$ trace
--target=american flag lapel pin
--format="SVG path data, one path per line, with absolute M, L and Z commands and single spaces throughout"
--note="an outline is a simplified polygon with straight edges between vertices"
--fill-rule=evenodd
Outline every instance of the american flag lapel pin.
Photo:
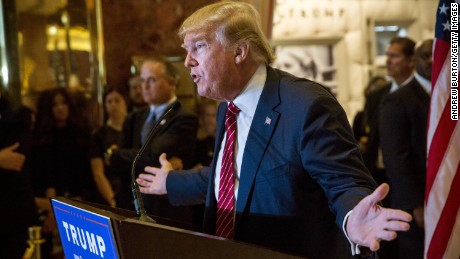
M 271 123 L 271 118 L 270 118 L 267 116 L 265 120 L 265 124 L 264 122 L 265 125 L 270 125 Z

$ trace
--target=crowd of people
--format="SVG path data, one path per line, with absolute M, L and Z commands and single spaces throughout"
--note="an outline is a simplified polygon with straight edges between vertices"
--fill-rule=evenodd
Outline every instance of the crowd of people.
M 430 101 L 433 39 L 423 40 L 417 44 L 412 39 L 405 37 L 396 37 L 391 40 L 386 52 L 387 58 L 387 74 L 391 79 L 388 83 L 381 77 L 372 78 L 365 93 L 366 99 L 364 110 L 355 118 L 353 125 L 355 136 L 360 143 L 363 158 L 373 177 L 379 183 L 388 182 L 391 188 L 388 197 L 383 201 L 384 205 L 403 210 L 411 214 L 414 219 L 410 224 L 410 230 L 399 234 L 395 242 L 384 244 L 380 252 L 381 258 L 423 258 L 424 246 L 424 199 L 426 180 L 426 146 L 427 120 Z
M 104 125 L 92 129 L 75 104 L 74 96 L 65 89 L 60 87 L 42 92 L 35 111 L 11 103 L 5 90 L 0 87 L 0 175 L 2 179 L 2 209 L 0 235 L 8 243 L 0 251 L 0 258 L 20 258 L 25 251 L 28 225 L 42 225 L 46 240 L 52 240 L 56 232 L 53 214 L 47 199 L 59 196 L 99 203 L 130 210 L 134 209 L 131 191 L 131 167 L 135 157 L 143 145 L 147 147 L 135 170 L 148 214 L 183 222 L 202 229 L 206 233 L 265 246 L 293 254 L 315 258 L 352 258 L 356 256 L 375 257 L 377 249 L 381 258 L 423 258 L 423 208 L 426 143 L 425 136 L 430 94 L 432 39 L 416 45 L 410 38 L 396 37 L 390 43 L 386 52 L 388 77 L 374 77 L 365 89 L 366 102 L 363 110 L 356 116 L 352 129 L 344 112 L 333 95 L 317 83 L 296 77 L 270 66 L 274 57 L 271 49 L 260 28 L 257 11 L 247 3 L 223 2 L 203 7 L 185 20 L 179 31 L 186 53 L 185 66 L 189 67 L 201 100 L 195 112 L 177 104 L 178 73 L 172 64 L 162 57 L 148 57 L 142 63 L 139 74 L 132 77 L 125 87 L 107 85 L 103 97 Z M 51 242 L 46 242 L 44 253 L 51 254 Z M 12 202 L 18 206 L 14 210 L 7 207 Z
M 150 111 L 156 111 L 155 115 L 159 119 L 166 108 L 178 101 L 175 92 L 177 84 L 177 72 L 171 63 L 161 57 L 152 57 L 144 62 L 140 74 L 132 77 L 126 87 L 118 86 L 106 86 L 103 95 L 103 108 L 104 124 L 93 129 L 81 109 L 82 100 L 72 92 L 60 87 L 47 90 L 41 93 L 35 110 L 12 103 L 5 88 L 1 88 L 0 101 L 0 126 L 1 131 L 0 156 L 0 169 L 3 177 L 2 186 L 8 195 L 3 195 L 1 204 L 5 223 L 0 224 L 2 239 L 7 241 L 6 249 L 0 249 L 0 258 L 21 258 L 27 246 L 27 227 L 34 225 L 41 225 L 46 242 L 42 245 L 44 259 L 55 253 L 53 246 L 57 235 L 54 216 L 48 199 L 58 196 L 98 203 L 125 209 L 134 210 L 131 188 L 131 166 L 134 157 L 145 140 L 145 135 L 156 122 L 154 118 L 144 124 Z M 137 169 L 140 170 L 151 161 L 158 161 L 159 152 L 168 152 L 176 163 L 176 168 L 189 168 L 208 165 L 214 146 L 212 121 L 209 117 L 215 115 L 216 102 L 202 98 L 197 106 L 197 114 L 204 114 L 199 123 L 197 115 L 185 107 L 181 107 L 158 123 L 157 133 L 150 143 L 143 161 Z M 189 224 L 191 229 L 199 229 L 202 221 L 203 206 L 199 205 L 186 208 L 170 206 L 165 197 L 150 197 L 144 197 L 147 213 L 160 217 L 168 218 Z M 8 208 L 9 204 L 18 204 L 17 209 L 12 210 Z

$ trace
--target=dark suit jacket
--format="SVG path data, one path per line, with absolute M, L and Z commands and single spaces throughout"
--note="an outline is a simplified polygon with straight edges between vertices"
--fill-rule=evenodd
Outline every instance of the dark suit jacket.
M 158 126 L 157 133 L 151 141 L 144 155 L 139 161 L 137 169 L 142 170 L 147 165 L 156 166 L 160 165 L 158 159 L 162 152 L 167 153 L 169 158 L 175 156 L 181 158 L 184 164 L 184 168 L 189 168 L 192 166 L 197 132 L 198 128 L 198 120 L 195 114 L 181 106 L 176 109 L 172 110 L 169 114 Z M 141 146 L 140 132 L 149 113 L 149 107 L 147 107 L 129 114 L 125 121 L 123 126 L 121 148 L 111 157 L 111 162 L 116 163 L 124 163 L 123 167 L 123 171 L 130 170 L 131 164 Z
M 390 186 L 390 201 L 391 207 L 404 210 L 411 213 L 415 207 L 424 206 L 424 197 L 426 181 L 426 144 L 427 120 L 429 108 L 430 97 L 414 78 L 409 84 L 386 96 L 383 101 L 381 106 L 380 139 L 385 167 Z M 412 221 L 410 230 L 406 233 L 402 233 L 398 234 L 398 241 L 400 244 L 400 254 L 401 258 L 423 258 L 423 230 L 417 226 Z
M 31 126 L 32 121 L 31 117 L 32 113 L 29 109 L 22 107 L 15 109 L 1 95 L 0 100 L 0 150 L 10 146 L 17 142 L 21 145 L 14 151 L 26 155 L 26 159 L 20 172 L 8 170 L 0 168 L 0 188 L 3 192 L 0 196 L 0 239 L 2 243 L 0 251 L 0 258 L 21 258 L 27 246 L 26 244 L 28 227 L 39 224 L 36 206 L 35 206 L 33 185 L 31 181 L 30 158 L 31 146 L 32 142 L 31 137 Z
M 146 149 L 145 155 L 140 158 L 136 167 L 136 173 L 143 172 L 144 166 L 160 166 L 159 161 L 159 157 L 163 152 L 167 154 L 169 158 L 175 156 L 183 160 L 184 168 L 189 168 L 192 166 L 197 132 L 198 128 L 198 119 L 194 114 L 182 106 L 172 110 L 158 126 L 157 132 Z M 135 157 L 141 146 L 140 135 L 141 130 L 149 112 L 149 107 L 131 113 L 125 120 L 122 133 L 122 141 L 121 148 L 111 156 L 111 167 L 115 175 L 120 176 L 125 179 L 125 190 L 121 191 L 130 200 L 131 165 Z M 181 208 L 170 206 L 166 198 L 149 195 L 143 195 L 145 208 L 148 213 L 163 217 L 181 221 L 192 224 L 193 212 L 192 208 Z
M 363 163 L 345 113 L 336 100 L 326 89 L 318 84 L 305 79 L 300 79 L 281 71 L 268 67 L 267 72 L 267 79 L 256 110 L 249 133 L 243 157 L 236 208 L 235 231 L 235 240 L 253 243 L 312 258 L 344 258 L 351 257 L 349 245 L 344 236 L 341 225 L 345 216 L 358 202 L 375 188 L 375 184 Z M 183 172 L 171 172 L 167 179 L 168 197 L 173 204 L 188 204 L 206 201 L 206 208 L 204 226 L 205 232 L 214 234 L 216 217 L 216 200 L 214 192 L 214 174 L 217 158 L 223 137 L 226 103 L 222 103 L 218 109 L 217 120 L 216 150 L 212 167 L 199 170 Z M 266 124 L 267 118 L 272 120 Z
M 375 171 L 378 154 L 378 151 L 380 147 L 379 122 L 379 115 L 381 103 L 384 97 L 389 93 L 391 86 L 391 82 L 386 85 L 380 89 L 373 93 L 367 98 L 365 106 L 367 126 L 369 127 L 369 136 L 367 148 L 366 152 L 363 156 L 366 165 L 372 173 Z M 378 178 L 378 182 L 386 181 L 385 177 L 378 176 L 374 176 Z

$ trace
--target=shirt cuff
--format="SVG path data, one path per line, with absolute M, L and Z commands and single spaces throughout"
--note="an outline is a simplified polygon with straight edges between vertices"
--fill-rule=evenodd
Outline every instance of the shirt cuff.
M 361 252 L 359 248 L 360 246 L 357 244 L 351 241 L 346 231 L 346 224 L 349 217 L 353 210 L 351 210 L 345 215 L 344 220 L 342 226 L 343 232 L 344 232 L 347 239 L 350 245 L 353 257 L 354 256 L 360 254 Z

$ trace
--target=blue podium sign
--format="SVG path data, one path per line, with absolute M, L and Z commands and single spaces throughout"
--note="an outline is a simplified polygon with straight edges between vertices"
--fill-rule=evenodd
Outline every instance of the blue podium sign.
M 78 259 L 87 258 L 118 258 L 115 240 L 113 234 L 109 217 L 102 216 L 86 210 L 52 199 L 51 201 L 59 231 L 62 244 L 66 258 Z

